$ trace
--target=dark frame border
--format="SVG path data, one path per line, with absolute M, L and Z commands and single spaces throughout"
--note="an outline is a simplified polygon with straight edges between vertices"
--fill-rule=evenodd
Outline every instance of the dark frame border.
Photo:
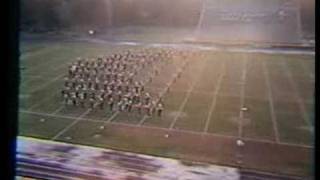
M 0 178 L 6 180 L 15 179 L 16 171 L 15 172 L 16 162 L 15 164 L 16 148 L 17 125 L 18 119 L 17 109 L 18 107 L 18 101 L 19 69 L 19 30 L 20 0 L 7 0 L 5 5 L 0 6 L 3 8 L 2 12 L 5 12 L 8 16 L 4 17 L 5 21 L 2 21 L 2 28 L 6 32 L 1 34 L 5 36 L 1 43 L 5 43 L 5 45 L 2 49 L 4 53 L 0 60 L 3 62 L 3 72 L 5 73 L 3 82 L 3 86 L 0 88 L 5 88 L 5 92 L 3 93 L 5 102 L 4 107 L 5 112 L 3 114 L 4 119 L 1 118 L 2 122 L 1 126 L 4 130 L 1 130 L 1 142 L 3 146 L 1 156 L 3 156 L 1 159 L 1 163 L 5 166 L 1 169 Z

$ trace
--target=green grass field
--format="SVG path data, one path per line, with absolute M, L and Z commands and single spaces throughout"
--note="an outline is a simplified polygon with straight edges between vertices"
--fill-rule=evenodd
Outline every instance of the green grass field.
M 67 72 L 67 65 L 78 57 L 94 57 L 100 54 L 109 54 L 129 48 L 142 48 L 138 46 L 131 46 L 104 44 L 99 44 L 84 42 L 22 42 L 20 64 L 25 68 L 21 70 L 20 92 L 19 135 L 24 136 L 29 136 L 53 140 L 90 145 L 196 161 L 200 161 L 237 166 L 238 154 L 244 155 L 242 167 L 275 172 L 303 175 L 311 174 L 311 162 L 313 147 L 313 131 L 314 111 L 313 107 L 314 95 L 314 56 L 247 53 L 236 53 L 217 51 L 205 51 L 203 56 L 196 59 L 189 59 L 190 63 L 177 81 L 170 86 L 169 92 L 164 95 L 165 110 L 162 117 L 145 117 L 136 113 L 113 113 L 107 110 L 95 109 L 91 111 L 78 107 L 65 107 L 60 96 L 60 91 L 63 85 L 63 77 Z M 161 92 L 170 81 L 176 69 L 175 61 L 164 66 L 159 74 L 146 88 L 152 95 Z M 248 144 L 240 151 L 236 146 L 234 141 L 241 138 Z M 169 138 L 164 138 L 164 134 L 170 134 Z M 105 126 L 104 130 L 99 128 Z

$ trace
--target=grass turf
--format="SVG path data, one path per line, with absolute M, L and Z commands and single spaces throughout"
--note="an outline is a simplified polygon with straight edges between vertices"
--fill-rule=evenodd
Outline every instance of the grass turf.
M 111 121 L 115 123 L 119 122 L 131 125 L 120 127 L 108 124 L 106 130 L 99 130 L 99 126 L 112 116 L 111 111 L 95 109 L 88 113 L 83 118 L 93 119 L 102 122 L 81 121 L 73 126 L 59 137 L 58 140 L 96 146 L 116 148 L 156 155 L 224 163 L 234 165 L 235 161 L 232 157 L 236 151 L 229 141 L 225 147 L 223 139 L 215 144 L 214 148 L 204 143 L 214 143 L 204 138 L 196 134 L 188 141 L 190 134 L 160 129 L 145 129 L 145 127 L 168 128 L 177 115 L 179 116 L 174 127 L 188 131 L 201 133 L 204 129 L 217 85 L 218 77 L 224 72 L 220 87 L 216 99 L 216 104 L 209 119 L 208 133 L 238 137 L 241 91 L 244 87 L 244 106 L 248 107 L 248 111 L 244 112 L 243 127 L 243 136 L 254 139 L 258 142 L 265 140 L 274 141 L 274 132 L 270 114 L 270 109 L 265 75 L 262 66 L 264 64 L 269 73 L 270 86 L 273 99 L 280 138 L 280 142 L 296 144 L 312 145 L 312 133 L 302 115 L 297 96 L 302 100 L 311 121 L 314 113 L 312 97 L 314 86 L 313 75 L 314 57 L 310 56 L 290 55 L 274 55 L 216 52 L 205 52 L 202 58 L 191 59 L 189 65 L 178 80 L 172 85 L 169 92 L 164 95 L 165 110 L 162 117 L 154 117 L 146 118 L 142 126 L 130 127 L 141 122 L 143 116 L 136 114 L 121 113 Z M 41 43 L 23 43 L 21 65 L 27 69 L 21 71 L 20 98 L 20 108 L 31 111 L 49 113 L 54 112 L 58 115 L 77 117 L 83 114 L 87 110 L 71 107 L 62 107 L 61 98 L 59 93 L 63 84 L 62 77 L 66 73 L 67 64 L 75 60 L 77 56 L 93 57 L 99 54 L 110 53 L 129 48 L 128 46 L 117 46 L 80 42 L 65 42 L 57 43 L 43 42 Z M 58 117 L 45 117 L 46 122 L 38 122 L 43 116 L 20 113 L 19 131 L 20 135 L 50 139 L 70 124 L 73 120 Z M 271 160 L 264 159 L 257 163 L 257 157 L 251 160 L 250 156 L 254 157 L 256 152 L 252 151 L 252 155 L 247 154 L 248 168 L 257 165 L 257 169 L 273 170 L 277 168 L 293 173 L 304 172 L 302 165 L 297 162 L 298 157 L 289 157 Z M 170 80 L 178 66 L 170 65 L 162 69 L 159 75 L 146 88 L 154 94 L 159 93 Z M 170 141 L 163 139 L 164 133 L 171 133 L 177 135 Z M 181 106 L 188 94 L 188 90 L 194 82 L 194 88 L 186 102 L 185 106 Z M 290 73 L 297 88 L 297 93 L 290 83 L 288 73 Z M 246 70 L 246 81 L 242 81 L 243 70 Z M 267 153 L 279 153 L 280 150 L 271 150 Z M 64 138 L 68 136 L 72 137 L 72 141 Z M 96 134 L 101 134 L 99 138 L 94 138 Z M 275 167 L 271 167 L 269 163 L 275 163 Z M 304 165 L 310 163 L 305 159 Z M 178 112 L 182 107 L 182 113 Z M 306 153 L 304 157 L 311 154 Z

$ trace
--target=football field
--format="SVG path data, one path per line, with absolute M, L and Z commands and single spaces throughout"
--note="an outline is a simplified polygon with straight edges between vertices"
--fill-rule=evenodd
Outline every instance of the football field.
M 215 51 L 203 51 L 199 57 L 185 60 L 190 61 L 179 79 L 173 82 L 173 76 L 178 69 L 174 62 L 162 66 L 158 76 L 155 76 L 151 82 L 147 84 L 146 89 L 151 95 L 161 93 L 169 86 L 169 91 L 163 94 L 164 105 L 165 109 L 161 117 L 153 116 L 149 117 L 137 113 L 111 112 L 107 108 L 103 110 L 68 106 L 64 105 L 61 93 L 64 83 L 63 79 L 67 72 L 69 63 L 75 61 L 78 56 L 93 58 L 99 55 L 112 54 L 127 49 L 139 49 L 143 46 L 116 45 L 81 42 L 54 42 L 40 41 L 38 42 L 22 42 L 20 59 L 21 73 L 19 101 L 19 135 L 64 142 L 95 146 L 180 159 L 184 162 L 193 161 L 198 161 L 271 172 L 304 176 L 312 174 L 314 115 L 314 69 L 315 63 L 314 56 L 304 55 L 271 54 Z M 242 147 L 238 147 L 235 142 L 240 138 L 246 144 Z M 140 78 L 148 78 L 148 72 L 140 72 Z

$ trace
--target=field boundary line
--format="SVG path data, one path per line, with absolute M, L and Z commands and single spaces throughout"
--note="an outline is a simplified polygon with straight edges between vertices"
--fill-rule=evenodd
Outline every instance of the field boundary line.
M 207 59 L 205 60 L 201 59 L 204 61 L 201 66 L 199 74 L 194 79 L 192 83 L 193 84 L 191 84 L 186 96 L 185 96 L 184 100 L 181 104 L 179 108 L 178 113 L 175 117 L 171 123 L 169 127 L 170 130 L 173 129 L 185 106 L 187 102 L 190 97 L 193 90 L 195 86 L 198 82 L 200 78 L 200 75 L 202 72 L 206 63 L 207 63 Z
M 206 133 L 208 132 L 209 126 L 210 124 L 213 111 L 215 109 L 218 93 L 220 91 L 221 87 L 221 83 L 223 78 L 225 74 L 226 69 L 226 65 L 225 61 L 224 61 L 222 69 L 222 72 L 220 72 L 220 75 L 219 75 L 217 84 L 213 94 L 212 101 L 209 111 L 209 113 L 206 120 L 205 126 L 203 132 Z
M 204 134 L 201 132 L 192 131 L 188 130 L 176 129 L 172 129 L 161 127 L 157 127 L 144 125 L 140 126 L 134 124 L 130 124 L 121 122 L 109 122 L 87 118 L 80 117 L 82 118 L 77 117 L 62 115 L 54 115 L 46 113 L 37 112 L 21 110 L 19 112 L 21 113 L 39 115 L 43 116 L 61 118 L 73 120 L 78 120 L 96 123 L 101 123 L 119 125 L 130 127 L 141 128 L 153 129 L 169 131 L 175 132 L 188 133 L 186 134 L 202 135 L 213 136 L 218 137 L 231 138 L 236 140 L 238 137 L 236 136 L 219 134 L 215 133 L 208 133 Z M 302 144 L 286 143 L 285 142 L 275 143 L 275 141 L 263 139 L 259 139 L 244 137 L 241 139 L 254 142 L 263 143 L 292 146 L 296 147 L 309 148 L 314 148 L 313 146 L 305 145 Z
M 241 139 L 243 136 L 243 125 L 244 111 L 241 109 L 244 108 L 245 102 L 246 83 L 247 79 L 247 70 L 248 60 L 248 56 L 246 53 L 245 58 L 243 64 L 243 69 L 241 77 L 241 82 L 242 80 L 241 87 L 240 104 L 239 118 L 238 129 L 238 135 Z
M 262 63 L 263 73 L 265 77 L 265 83 L 267 87 L 268 91 L 269 106 L 270 110 L 271 119 L 273 126 L 274 133 L 275 137 L 275 141 L 278 143 L 280 142 L 280 138 L 279 133 L 277 119 L 275 113 L 274 103 L 273 101 L 272 90 L 270 81 L 269 77 L 269 73 L 267 69 L 264 61 L 260 62 Z
M 300 111 L 307 126 L 309 126 L 312 132 L 314 132 L 313 127 L 310 122 L 309 119 L 310 118 L 306 111 L 305 107 L 297 89 L 297 87 L 294 81 L 291 73 L 287 66 L 286 62 L 284 60 L 281 64 L 286 73 L 286 75 L 289 80 L 289 82 L 291 86 L 293 89 L 295 96 L 295 98 L 297 101 L 299 108 Z
M 76 118 L 72 123 L 63 129 L 59 132 L 52 138 L 51 139 L 51 140 L 55 140 L 64 133 L 72 127 L 77 123 L 86 115 L 91 111 L 91 109 L 87 109 L 86 111 L 79 116 L 77 117 Z

